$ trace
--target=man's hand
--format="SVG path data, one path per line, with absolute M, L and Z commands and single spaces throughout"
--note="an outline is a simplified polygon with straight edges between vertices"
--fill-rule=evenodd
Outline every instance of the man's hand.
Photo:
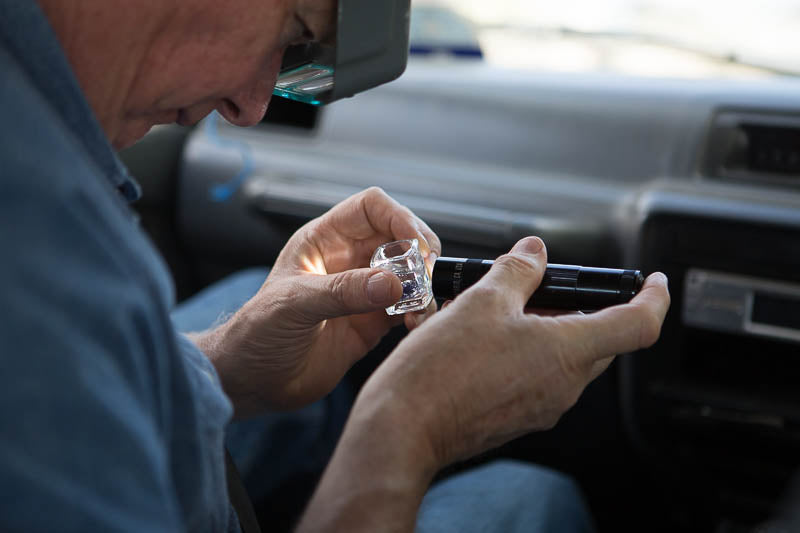
M 439 239 L 425 223 L 378 188 L 372 188 L 345 200 L 323 216 L 308 223 L 295 233 L 279 256 L 268 278 L 255 297 L 248 302 L 223 326 L 194 340 L 217 368 L 227 394 L 231 397 L 238 416 L 271 408 L 294 408 L 310 403 L 331 391 L 348 369 L 378 343 L 391 327 L 404 321 L 411 330 L 425 318 L 425 314 L 409 314 L 404 317 L 389 317 L 384 309 L 402 298 L 402 285 L 397 277 L 377 269 L 366 268 L 375 249 L 387 241 L 417 238 L 420 242 L 420 249 L 430 268 L 441 251 Z M 433 301 L 427 315 L 436 309 Z
M 588 315 L 570 314 L 543 316 L 525 312 L 524 306 L 541 281 L 547 261 L 544 245 L 538 238 L 526 238 L 496 262 L 486 276 L 403 340 L 362 389 L 336 452 L 305 517 L 301 530 L 413 530 L 416 509 L 435 471 L 454 461 L 470 457 L 528 432 L 550 428 L 575 403 L 587 384 L 606 369 L 616 355 L 652 345 L 657 339 L 670 302 L 666 277 L 655 273 L 647 279 L 640 293 L 629 303 Z
M 500 258 L 484 278 L 407 338 L 370 381 L 364 392 L 364 403 L 375 404 L 390 394 L 394 403 L 402 402 L 406 411 L 413 413 L 436 455 L 435 461 L 442 465 L 479 453 L 530 431 L 548 429 L 575 403 L 587 384 L 606 369 L 616 355 L 652 345 L 658 338 L 670 301 L 665 277 L 661 274 L 651 275 L 632 302 L 587 315 L 575 313 L 545 316 L 524 312 L 525 303 L 541 281 L 547 261 L 545 248 L 539 238 L 529 238 L 519 242 L 510 253 Z

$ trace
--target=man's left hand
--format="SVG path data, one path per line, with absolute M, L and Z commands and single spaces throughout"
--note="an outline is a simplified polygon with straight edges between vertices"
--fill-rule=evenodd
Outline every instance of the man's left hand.
M 217 369 L 227 394 L 231 397 L 238 416 L 274 409 L 296 408 L 317 400 L 332 390 L 351 366 L 370 351 L 392 327 L 404 321 L 411 330 L 437 308 L 434 300 L 424 313 L 390 317 L 384 310 L 402 297 L 402 284 L 396 276 L 377 269 L 365 268 L 374 250 L 384 242 L 417 238 L 429 269 L 441 251 L 440 240 L 425 223 L 378 188 L 372 188 L 351 197 L 298 230 L 283 249 L 266 281 L 257 294 L 223 325 L 194 339 L 209 357 Z

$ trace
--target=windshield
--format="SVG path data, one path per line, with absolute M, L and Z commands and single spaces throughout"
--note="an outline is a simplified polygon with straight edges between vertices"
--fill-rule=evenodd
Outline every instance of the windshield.
M 520 0 L 415 0 L 412 20 L 412 53 L 434 43 L 450 42 L 462 48 L 474 44 L 488 63 L 505 67 L 564 72 L 609 72 L 643 76 L 709 78 L 719 77 L 752 78 L 781 75 L 800 76 L 800 3 L 794 0 L 733 1 L 729 0 Z

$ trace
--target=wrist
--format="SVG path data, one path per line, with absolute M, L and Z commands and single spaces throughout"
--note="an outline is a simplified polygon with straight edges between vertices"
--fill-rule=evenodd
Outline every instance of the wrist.
M 408 473 L 409 481 L 417 481 L 427 485 L 442 465 L 425 428 L 424 417 L 418 408 L 405 402 L 389 388 L 379 391 L 366 386 L 362 391 L 353 407 L 346 429 L 350 431 L 352 440 L 365 446 L 369 443 L 369 453 L 391 461 L 387 466 Z
M 230 400 L 234 407 L 235 416 L 240 416 L 248 411 L 241 391 L 242 389 L 237 382 L 237 374 L 234 367 L 235 362 L 230 353 L 230 342 L 226 341 L 230 328 L 230 321 L 209 331 L 185 334 L 189 339 L 203 352 L 214 367 L 220 380 L 223 390 Z
M 222 382 L 224 383 L 224 375 L 220 363 L 223 359 L 222 354 L 221 330 L 222 326 L 214 329 L 201 332 L 196 332 L 186 333 L 185 335 L 199 350 L 203 352 L 215 368 Z
M 368 393 L 359 396 L 333 457 L 302 520 L 299 531 L 412 531 L 416 522 L 417 511 L 426 491 L 439 467 L 432 449 L 408 413 L 402 411 L 402 406 L 393 405 L 391 396 L 378 397 Z

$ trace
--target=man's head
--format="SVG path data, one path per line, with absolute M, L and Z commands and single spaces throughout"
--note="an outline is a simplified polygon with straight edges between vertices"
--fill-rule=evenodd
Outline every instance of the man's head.
M 335 28 L 337 0 L 105 0 L 85 0 L 81 2 L 64 2 L 60 0 L 39 0 L 66 51 L 82 87 L 107 135 L 117 149 L 135 143 L 155 124 L 176 122 L 193 125 L 216 108 L 231 123 L 244 126 L 258 124 L 266 111 L 285 49 L 288 45 L 324 39 Z

